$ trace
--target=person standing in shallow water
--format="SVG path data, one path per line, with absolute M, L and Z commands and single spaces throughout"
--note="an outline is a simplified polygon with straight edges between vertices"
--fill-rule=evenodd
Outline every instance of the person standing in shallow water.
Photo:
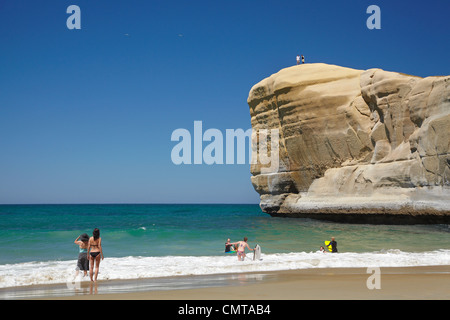
M 247 243 L 248 238 L 244 236 L 244 240 L 233 243 L 230 244 L 234 245 L 237 244 L 238 246 L 237 251 L 237 255 L 238 261 L 244 261 L 245 257 L 246 257 L 245 252 L 245 250 L 246 246 L 249 250 L 254 251 L 254 249 L 250 248 L 248 244 Z
M 87 252 L 90 262 L 90 266 L 89 270 L 90 276 L 91 281 L 97 281 L 98 274 L 99 270 L 100 260 L 104 259 L 101 242 L 100 231 L 97 227 L 93 231 L 93 236 L 89 239 Z M 95 276 L 93 280 L 94 272 L 94 263 L 95 265 Z
M 332 253 L 336 253 L 338 252 L 337 247 L 337 242 L 336 242 L 334 237 L 332 237 L 331 240 L 330 244 L 332 248 L 332 252 L 331 250 Z
M 230 241 L 230 239 L 227 239 L 227 242 L 225 244 L 225 252 L 227 252 L 234 251 L 234 247 Z
M 77 268 L 75 276 L 76 278 L 78 275 L 80 270 L 84 272 L 84 276 L 87 276 L 87 272 L 89 271 L 89 261 L 88 257 L 87 252 L 89 237 L 86 233 L 85 233 L 81 235 L 73 242 L 79 246 L 79 254 L 77 264 Z

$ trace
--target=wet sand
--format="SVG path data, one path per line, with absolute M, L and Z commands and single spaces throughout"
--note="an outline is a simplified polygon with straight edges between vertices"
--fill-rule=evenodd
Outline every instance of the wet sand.
M 165 278 L 163 282 L 156 285 L 154 284 L 162 279 L 142 279 L 134 281 L 99 281 L 95 286 L 89 282 L 83 284 L 81 290 L 76 294 L 36 297 L 32 299 L 92 300 L 96 299 L 107 300 L 225 300 L 229 301 L 246 300 L 379 300 L 445 300 L 450 299 L 450 266 L 430 266 L 428 267 L 410 267 L 380 268 L 379 282 L 370 281 L 369 277 L 374 278 L 374 274 L 365 268 L 344 268 L 312 269 L 220 275 Z M 370 284 L 378 283 L 380 288 L 368 289 L 368 279 Z M 185 285 L 174 286 L 177 282 Z M 116 290 L 107 289 L 115 286 Z

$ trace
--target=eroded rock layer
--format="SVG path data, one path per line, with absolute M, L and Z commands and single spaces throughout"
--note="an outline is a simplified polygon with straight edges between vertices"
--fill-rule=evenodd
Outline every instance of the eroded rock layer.
M 264 140 L 257 134 L 264 129 L 277 129 L 279 134 L 278 147 L 271 156 L 277 155 L 278 162 L 276 166 L 258 161 L 251 166 L 252 184 L 261 197 L 261 209 L 274 216 L 306 217 L 320 218 L 351 222 L 412 223 L 450 223 L 450 76 L 443 76 L 422 78 L 379 69 L 359 70 L 324 64 L 305 64 L 284 69 L 254 85 L 249 94 L 248 101 L 256 144 L 252 158 L 258 160 L 262 157 L 260 145 L 266 144 L 267 150 L 271 150 L 269 139 Z

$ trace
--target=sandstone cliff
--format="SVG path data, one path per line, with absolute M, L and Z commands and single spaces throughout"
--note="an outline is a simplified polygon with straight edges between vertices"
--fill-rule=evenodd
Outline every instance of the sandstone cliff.
M 262 129 L 279 129 L 279 165 L 272 170 L 258 162 L 251 165 L 252 183 L 256 191 L 260 194 L 262 210 L 274 216 L 307 217 L 353 222 L 398 223 L 450 223 L 450 76 L 422 78 L 379 69 L 359 70 L 324 64 L 305 64 L 284 69 L 253 86 L 248 97 L 252 127 L 256 135 Z M 254 160 L 259 158 L 259 148 L 254 148 Z

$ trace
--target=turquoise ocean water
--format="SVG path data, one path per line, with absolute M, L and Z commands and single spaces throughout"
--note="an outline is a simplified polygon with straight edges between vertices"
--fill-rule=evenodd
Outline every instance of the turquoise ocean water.
M 446 225 L 380 225 L 344 224 L 306 219 L 273 218 L 261 211 L 258 205 L 130 204 L 85 205 L 0 205 L 0 287 L 65 282 L 67 271 L 75 268 L 79 248 L 72 242 L 82 233 L 92 234 L 94 228 L 100 228 L 105 259 L 102 263 L 99 279 L 129 279 L 167 276 L 249 271 L 328 267 L 355 267 L 369 265 L 404 266 L 450 264 L 450 227 Z M 224 243 L 228 237 L 233 241 L 241 240 L 246 235 L 250 246 L 258 244 L 263 248 L 262 260 L 255 262 L 248 259 L 243 263 L 239 263 L 234 255 L 224 253 Z M 319 247 L 333 236 L 337 239 L 339 255 L 318 253 Z

